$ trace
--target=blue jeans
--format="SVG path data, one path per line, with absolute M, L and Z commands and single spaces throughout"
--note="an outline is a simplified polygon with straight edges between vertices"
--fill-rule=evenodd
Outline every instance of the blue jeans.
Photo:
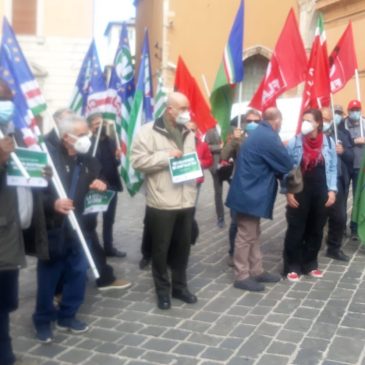
M 10 322 L 9 313 L 17 308 L 18 304 L 18 280 L 19 270 L 9 270 L 7 271 L 0 271 L 0 365 L 12 365 L 15 361 L 15 357 L 12 348 L 10 333 Z
M 37 271 L 37 290 L 36 307 L 33 319 L 35 325 L 49 324 L 56 319 L 74 318 L 79 308 L 83 302 L 86 287 L 88 263 L 84 254 L 78 246 L 80 244 L 75 240 L 65 256 L 53 261 L 48 261 L 38 260 Z M 62 294 L 62 300 L 57 311 L 53 304 L 53 299 L 56 292 L 57 285 L 61 277 L 63 281 Z

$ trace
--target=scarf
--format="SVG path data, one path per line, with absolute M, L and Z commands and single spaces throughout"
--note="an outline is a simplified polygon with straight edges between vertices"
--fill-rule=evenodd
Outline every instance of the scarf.
M 183 134 L 181 129 L 177 126 L 175 126 L 165 118 L 163 118 L 164 125 L 169 134 L 170 138 L 175 142 L 179 150 L 183 151 Z
M 319 163 L 323 161 L 322 151 L 323 139 L 323 133 L 319 132 L 316 138 L 310 138 L 310 136 L 303 136 L 302 140 L 303 142 L 303 156 L 301 166 L 303 174 L 304 173 L 311 170 L 316 167 Z

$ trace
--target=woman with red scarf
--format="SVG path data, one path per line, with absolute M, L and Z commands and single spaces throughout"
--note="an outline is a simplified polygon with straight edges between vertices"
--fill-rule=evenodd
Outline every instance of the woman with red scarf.
M 327 208 L 335 203 L 337 188 L 337 160 L 335 143 L 330 137 L 326 137 L 322 132 L 323 120 L 321 112 L 317 109 L 311 109 L 303 113 L 303 120 L 300 135 L 295 136 L 288 144 L 288 151 L 296 167 L 301 169 L 303 180 L 303 190 L 297 193 L 287 193 L 287 209 L 286 216 L 288 225 L 284 243 L 284 273 L 289 281 L 298 281 L 302 274 L 317 278 L 323 277 L 323 273 L 318 268 L 318 253 L 320 249 L 327 215 Z

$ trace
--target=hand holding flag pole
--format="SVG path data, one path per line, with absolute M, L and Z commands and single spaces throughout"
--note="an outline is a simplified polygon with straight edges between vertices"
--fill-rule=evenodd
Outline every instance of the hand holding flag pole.
M 95 157 L 96 155 L 97 150 L 98 146 L 100 140 L 101 132 L 103 125 L 104 122 L 103 119 L 98 128 L 98 129 L 95 143 L 93 149 L 92 157 Z
M 358 69 L 356 67 L 355 72 L 356 90 L 357 98 L 360 102 L 361 104 L 361 98 L 360 85 Z M 360 132 L 362 139 L 364 136 L 364 131 L 362 117 L 360 117 Z
M 13 152 L 11 152 L 10 156 L 11 158 L 14 162 L 20 171 L 23 176 L 24 177 L 28 180 L 30 180 L 30 176 L 19 159 L 17 155 Z M 0 129 L 0 139 L 6 138 L 5 137 L 2 131 Z
M 338 140 L 338 136 L 337 125 L 333 119 L 333 122 L 332 122 L 334 130 L 335 143 L 337 144 Z M 334 118 L 335 113 L 334 106 L 333 94 L 331 92 L 330 96 L 331 108 L 332 114 L 332 118 Z

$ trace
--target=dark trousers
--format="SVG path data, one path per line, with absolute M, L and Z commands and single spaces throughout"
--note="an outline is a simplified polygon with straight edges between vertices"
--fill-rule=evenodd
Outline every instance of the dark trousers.
M 333 206 L 328 209 L 328 230 L 327 243 L 328 251 L 336 252 L 336 251 L 340 250 L 344 233 L 346 226 L 346 215 L 345 192 L 345 187 L 343 182 L 339 178 L 337 183 L 338 191 L 336 195 L 336 200 Z
M 84 219 L 85 234 L 86 234 L 91 254 L 94 260 L 95 264 L 100 276 L 96 281 L 96 286 L 105 286 L 110 284 L 116 280 L 114 273 L 113 267 L 107 264 L 107 258 L 104 250 L 100 243 L 100 241 L 96 231 L 97 223 L 97 214 L 89 214 L 87 218 Z
M 351 182 L 352 180 L 352 185 L 353 201 L 355 198 L 355 196 L 358 178 L 359 173 L 359 169 L 353 169 L 352 173 L 350 176 Z M 350 221 L 350 229 L 352 234 L 357 234 L 357 223 L 352 221 L 352 218 Z M 348 185 L 346 192 L 346 209 L 347 207 L 347 201 L 349 193 L 349 187 Z M 347 213 L 347 208 L 346 211 Z
M 224 220 L 224 215 L 223 196 L 222 198 L 223 190 L 223 183 L 219 178 L 217 172 L 210 171 L 212 176 L 214 189 L 215 206 L 216 210 L 217 219 L 220 220 Z
M 10 320 L 9 313 L 17 309 L 18 305 L 18 282 L 19 270 L 8 270 L 6 271 L 0 271 L 0 365 L 12 365 L 15 361 L 15 357 L 12 348 L 10 333 Z
M 231 217 L 231 221 L 229 229 L 229 252 L 228 252 L 230 256 L 233 256 L 234 253 L 235 241 L 237 233 L 237 212 L 231 209 L 230 212 Z
M 284 243 L 284 251 L 283 255 L 284 263 L 284 274 L 295 272 L 299 274 L 306 274 L 313 270 L 318 268 L 318 253 L 320 249 L 323 235 L 323 230 L 327 217 L 327 210 L 325 206 L 328 196 L 326 187 L 322 187 L 317 184 L 312 185 L 304 183 L 304 188 L 302 192 L 294 195 L 299 203 L 299 208 L 292 208 L 287 206 L 286 216 L 288 225 Z
M 148 208 L 146 205 L 145 216 L 143 222 L 144 226 L 143 227 L 142 241 L 141 248 L 141 252 L 144 259 L 149 260 L 151 259 L 152 255 L 152 244 L 151 235 L 148 229 L 149 226 L 147 220 L 148 220 L 147 213 Z
M 113 249 L 113 227 L 115 220 L 116 211 L 118 199 L 118 195 L 116 191 L 115 194 L 108 207 L 107 211 L 103 213 L 103 240 L 105 252 L 111 252 Z
M 73 248 L 63 257 L 55 260 L 49 261 L 38 260 L 37 271 L 37 286 L 36 309 L 33 315 L 33 320 L 36 325 L 48 324 L 57 319 L 74 318 L 84 299 L 86 285 L 88 264 L 84 254 L 81 250 Z M 53 300 L 56 290 L 57 285 L 61 277 L 63 281 L 62 295 L 62 299 L 58 310 L 56 310 L 53 304 Z M 76 240 L 73 245 L 78 245 Z
M 193 208 L 182 209 L 178 210 L 163 210 L 147 207 L 146 216 L 148 229 L 151 235 L 152 245 L 152 271 L 157 295 L 169 295 L 171 287 L 174 289 L 179 290 L 186 288 L 187 284 L 186 272 L 190 250 L 191 233 L 193 217 Z M 171 270 L 171 285 L 170 283 L 168 272 L 168 266 Z

